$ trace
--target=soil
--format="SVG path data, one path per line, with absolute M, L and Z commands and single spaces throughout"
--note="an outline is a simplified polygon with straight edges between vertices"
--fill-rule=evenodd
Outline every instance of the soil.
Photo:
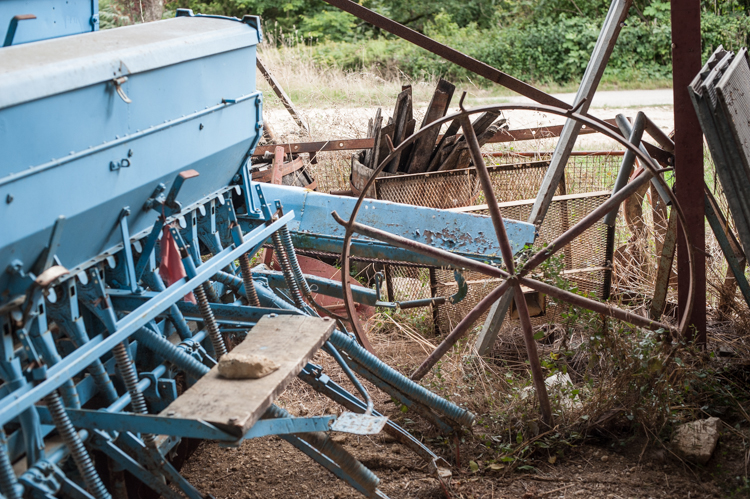
M 696 470 L 666 457 L 665 451 L 649 451 L 647 457 L 639 459 L 640 448 L 634 447 L 618 452 L 611 449 L 592 445 L 581 446 L 553 465 L 540 461 L 535 473 L 504 473 L 487 469 L 472 474 L 467 463 L 471 458 L 482 460 L 471 452 L 462 456 L 462 466 L 446 481 L 447 493 L 418 457 L 398 444 L 386 439 L 341 436 L 344 446 L 381 479 L 380 490 L 392 498 L 517 498 L 532 499 L 544 497 L 557 498 L 719 498 L 732 496 L 731 489 L 723 488 L 710 479 L 722 466 L 744 461 L 741 454 L 730 454 L 724 445 L 717 450 L 719 456 L 703 470 Z M 217 498 L 350 498 L 361 497 L 358 493 L 278 437 L 267 437 L 243 443 L 239 449 L 221 449 L 216 444 L 204 443 L 182 471 L 200 491 L 211 493 Z
M 735 430 L 726 428 L 710 462 L 701 468 L 681 461 L 664 444 L 626 435 L 580 443 L 572 442 L 564 452 L 543 450 L 524 462 L 524 466 L 512 468 L 490 463 L 497 455 L 481 443 L 483 427 L 478 425 L 461 436 L 457 455 L 454 439 L 442 436 L 416 415 L 400 413 L 387 396 L 364 383 L 376 402 L 376 408 L 407 429 L 451 465 L 452 476 L 441 483 L 418 456 L 384 433 L 374 436 L 362 436 L 334 433 L 332 437 L 381 479 L 380 490 L 390 498 L 524 498 L 610 498 L 614 499 L 750 497 L 746 481 L 746 461 L 741 440 L 734 437 Z M 212 442 L 204 442 L 180 471 L 201 491 L 217 498 L 352 498 L 361 497 L 355 490 L 280 438 L 273 436 L 246 441 L 237 448 L 222 448 Z M 340 413 L 342 409 L 296 379 L 277 403 L 296 416 Z M 421 355 L 413 343 L 390 341 L 380 345 L 381 356 L 402 368 L 413 364 L 412 356 Z M 333 361 L 319 353 L 314 359 L 332 379 L 352 391 L 351 386 Z

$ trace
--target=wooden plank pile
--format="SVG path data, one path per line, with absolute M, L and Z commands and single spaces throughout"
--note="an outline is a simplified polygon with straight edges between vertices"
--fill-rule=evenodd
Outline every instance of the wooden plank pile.
M 440 127 L 434 128 L 411 144 L 389 161 L 383 170 L 384 175 L 412 174 L 452 170 L 470 167 L 472 163 L 467 143 L 463 135 L 459 133 L 461 129 L 459 122 L 455 120 L 450 123 L 446 132 L 440 137 Z M 355 192 L 361 189 L 374 170 L 390 153 L 389 141 L 395 149 L 416 130 L 416 121 L 413 116 L 412 86 L 405 86 L 397 98 L 393 116 L 384 126 L 381 109 L 377 110 L 375 117 L 368 124 L 368 138 L 374 138 L 374 147 L 362 151 L 352 156 L 352 185 Z M 455 89 L 454 85 L 441 79 L 426 110 L 420 129 L 445 116 L 449 108 Z M 472 124 L 480 144 L 484 145 L 502 129 L 507 127 L 505 119 L 496 112 L 487 112 L 478 116 Z

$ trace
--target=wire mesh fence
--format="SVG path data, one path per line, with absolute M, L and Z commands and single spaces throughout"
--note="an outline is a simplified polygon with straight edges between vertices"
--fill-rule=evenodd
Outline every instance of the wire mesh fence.
M 602 298 L 605 280 L 611 278 L 612 299 L 621 304 L 638 307 L 647 304 L 653 294 L 658 261 L 666 232 L 669 209 L 661 204 L 655 192 L 647 188 L 629 199 L 617 219 L 611 268 L 606 266 L 606 229 L 598 223 L 560 252 L 560 278 L 571 288 L 594 297 Z M 574 196 L 569 199 L 554 201 L 534 247 L 540 248 L 606 200 L 614 184 L 622 159 L 622 151 L 573 154 L 567 165 L 563 181 L 555 196 Z M 379 199 L 444 209 L 479 206 L 485 202 L 473 168 L 446 172 L 378 178 L 374 185 Z M 525 222 L 528 218 L 532 201 L 537 196 L 552 153 L 528 153 L 496 152 L 485 155 L 495 191 L 504 217 Z M 408 300 L 451 295 L 458 289 L 451 271 L 440 269 L 431 269 L 397 265 L 388 265 L 390 299 Z M 437 310 L 415 309 L 427 322 L 435 320 L 436 329 L 442 332 L 450 331 L 467 311 L 498 284 L 495 280 L 468 272 L 463 275 L 469 284 L 469 293 L 463 301 L 454 305 L 442 305 Z M 732 296 L 724 296 L 724 301 L 734 304 L 734 312 L 746 313 L 744 301 L 736 288 L 726 287 L 727 265 L 715 238 L 707 226 L 706 243 L 708 292 L 706 299 L 709 306 L 716 308 L 728 288 Z M 348 189 L 350 157 L 347 153 L 329 153 L 325 162 L 307 166 L 323 192 Z M 706 184 L 715 197 L 731 228 L 733 223 L 710 156 L 706 153 Z M 557 322 L 568 307 L 550 302 L 544 315 L 531 319 L 536 327 Z M 666 300 L 673 305 L 667 309 L 665 319 L 676 314 L 676 254 Z M 518 321 L 506 320 L 502 335 L 518 327 Z M 479 208 L 475 213 L 487 214 Z

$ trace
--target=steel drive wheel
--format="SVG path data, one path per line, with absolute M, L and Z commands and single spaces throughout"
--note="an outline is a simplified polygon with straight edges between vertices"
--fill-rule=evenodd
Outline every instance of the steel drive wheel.
M 506 291 L 513 290 L 535 388 L 540 402 L 543 422 L 552 425 L 552 413 L 533 336 L 531 320 L 521 286 L 527 287 L 573 305 L 643 328 L 663 331 L 674 336 L 683 336 L 689 326 L 688 322 L 695 298 L 694 251 L 690 235 L 683 232 L 690 264 L 690 292 L 677 326 L 654 320 L 608 303 L 594 300 L 556 287 L 531 277 L 530 273 L 640 189 L 654 177 L 669 197 L 681 224 L 685 223 L 684 213 L 672 191 L 663 178 L 664 172 L 672 169 L 661 169 L 651 158 L 629 142 L 607 123 L 591 116 L 560 108 L 538 104 L 526 105 L 505 105 L 481 107 L 467 110 L 461 104 L 461 111 L 444 117 L 423 128 L 393 149 L 374 171 L 359 197 L 348 221 L 344 221 L 334 211 L 332 215 L 346 230 L 341 258 L 344 299 L 349 316 L 356 314 L 349 282 L 344 278 L 350 274 L 350 245 L 354 233 L 437 259 L 456 267 L 479 272 L 502 281 L 499 286 L 484 296 L 412 375 L 412 379 L 420 380 L 434 365 Z M 536 111 L 573 119 L 614 140 L 632 152 L 649 173 L 630 180 L 627 185 L 577 223 L 564 232 L 545 248 L 533 254 L 521 264 L 516 266 L 510 243 L 486 166 L 469 117 L 474 114 L 485 112 L 499 112 L 512 110 Z M 505 268 L 473 260 L 446 250 L 436 248 L 404 238 L 376 228 L 356 223 L 357 215 L 367 193 L 378 175 L 390 161 L 429 130 L 452 120 L 459 120 L 486 200 Z M 369 345 L 364 332 L 353 320 L 353 331 L 364 345 Z

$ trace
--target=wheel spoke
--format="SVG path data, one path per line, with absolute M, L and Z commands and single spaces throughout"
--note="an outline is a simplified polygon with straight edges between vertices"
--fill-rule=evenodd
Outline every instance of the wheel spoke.
M 649 181 L 651 177 L 647 172 L 632 181 L 623 188 L 612 196 L 604 203 L 590 213 L 552 242 L 544 249 L 537 253 L 520 268 L 518 274 L 522 276 L 526 275 L 535 268 L 568 244 L 584 232 L 610 212 L 615 206 L 619 206 L 624 200 L 628 198 L 640 188 L 644 183 Z
M 596 301 L 568 291 L 563 290 L 552 285 L 533 279 L 524 277 L 519 279 L 519 283 L 540 292 L 574 305 L 578 306 L 642 327 L 653 330 L 662 329 L 669 331 L 676 330 L 673 326 L 667 324 L 652 320 L 641 315 L 632 313 L 617 307 Z
M 412 374 L 411 379 L 417 381 L 422 379 L 430 370 L 439 359 L 443 357 L 448 350 L 455 345 L 455 343 L 465 335 L 484 312 L 488 310 L 493 303 L 499 299 L 509 287 L 510 281 L 506 280 L 499 286 L 493 290 L 482 299 L 459 323 L 455 328 Z
M 513 253 L 507 233 L 492 186 L 491 180 L 485 163 L 481 153 L 481 149 L 471 122 L 468 116 L 463 116 L 461 120 L 461 125 L 464 133 L 464 137 L 468 144 L 471 157 L 475 167 L 477 176 L 479 178 L 486 201 L 488 205 L 488 210 L 495 229 L 496 235 L 505 265 L 511 275 L 514 274 L 514 268 Z
M 536 345 L 536 341 L 533 336 L 532 326 L 526 300 L 521 287 L 517 280 L 514 280 L 514 298 L 522 328 L 525 346 L 527 351 L 527 356 L 530 360 L 530 364 L 534 386 L 539 399 L 543 422 L 549 427 L 553 427 L 553 417 L 545 382 L 539 361 Z

